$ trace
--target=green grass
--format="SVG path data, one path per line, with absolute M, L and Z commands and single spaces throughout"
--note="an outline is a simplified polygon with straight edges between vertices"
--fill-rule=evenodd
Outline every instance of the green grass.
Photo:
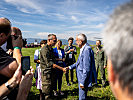
M 104 88 L 101 87 L 101 82 L 99 81 L 97 82 L 99 83 L 97 87 L 93 87 L 90 91 L 89 89 L 87 95 L 89 97 L 86 97 L 90 100 L 115 100 L 115 98 L 112 93 L 109 85 L 108 85 Z M 63 73 L 62 84 L 62 90 L 65 94 L 64 96 L 56 98 L 58 100 L 78 100 L 78 84 L 74 84 L 70 86 L 67 86 L 66 81 L 65 75 Z M 36 66 L 36 64 L 34 62 L 34 53 L 36 49 L 39 49 L 37 48 L 23 48 L 22 51 L 23 56 L 30 56 L 31 66 L 33 66 L 34 70 Z M 33 78 L 31 91 L 30 92 L 28 98 L 28 100 L 39 100 L 39 92 L 36 88 L 35 83 L 35 79 Z M 77 52 L 76 59 L 78 58 L 79 52 L 80 51 L 79 48 L 77 48 Z M 74 71 L 74 81 L 76 81 L 76 77 L 75 70 Z M 106 79 L 107 77 L 107 69 L 106 71 Z M 100 79 L 100 74 L 98 78 L 99 79 Z M 63 45 L 62 48 L 64 47 Z M 92 47 L 94 47 L 93 45 Z

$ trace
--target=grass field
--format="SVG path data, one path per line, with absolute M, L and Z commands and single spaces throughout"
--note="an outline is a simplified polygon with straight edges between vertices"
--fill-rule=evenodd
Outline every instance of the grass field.
M 101 87 L 101 82 L 98 80 L 98 86 L 96 87 L 94 87 L 88 91 L 87 96 L 89 97 L 86 97 L 90 100 L 115 100 L 115 98 L 112 93 L 110 89 L 110 87 L 108 84 L 105 88 Z M 54 99 L 61 100 L 78 100 L 78 85 L 77 83 L 75 84 L 70 85 L 72 86 L 67 86 L 66 81 L 64 73 L 63 76 L 62 81 L 63 79 L 62 86 L 62 90 L 65 94 L 64 96 L 58 97 Z M 30 56 L 31 65 L 31 67 L 32 65 L 35 70 L 36 64 L 34 62 L 34 53 L 36 49 L 39 49 L 37 48 L 23 48 L 22 51 L 23 56 Z M 33 78 L 31 91 L 30 92 L 28 98 L 28 100 L 39 100 L 39 92 L 36 88 L 35 83 L 35 79 Z M 77 48 L 77 52 L 78 54 L 76 55 L 76 59 L 78 58 L 79 52 L 79 48 Z M 76 75 L 74 71 L 74 81 L 76 81 Z M 107 79 L 107 69 L 106 71 L 106 81 Z M 98 79 L 101 77 L 99 75 Z

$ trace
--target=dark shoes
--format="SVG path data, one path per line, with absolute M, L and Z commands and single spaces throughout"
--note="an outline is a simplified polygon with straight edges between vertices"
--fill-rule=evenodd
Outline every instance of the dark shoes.
M 70 83 L 75 84 L 77 82 L 72 82 Z
M 54 96 L 56 97 L 60 95 L 61 96 L 63 96 L 65 94 L 61 91 L 56 92 L 58 91 L 54 91 Z
M 70 86 L 72 84 L 68 83 L 67 82 L 67 86 Z
M 61 91 L 59 91 L 59 94 L 62 96 L 65 94 Z
M 54 91 L 54 96 L 58 97 L 56 96 L 58 96 L 58 92 L 56 91 Z
M 102 87 L 106 87 L 106 81 L 104 80 L 102 80 Z
M 102 87 L 106 87 L 106 84 L 102 84 Z

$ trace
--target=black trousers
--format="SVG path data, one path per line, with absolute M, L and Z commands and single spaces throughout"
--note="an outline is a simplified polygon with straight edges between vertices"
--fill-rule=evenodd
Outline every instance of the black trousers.
M 73 81 L 73 70 L 74 69 L 70 70 L 71 80 L 72 83 Z M 69 82 L 69 72 L 66 73 L 66 79 L 68 85 Z

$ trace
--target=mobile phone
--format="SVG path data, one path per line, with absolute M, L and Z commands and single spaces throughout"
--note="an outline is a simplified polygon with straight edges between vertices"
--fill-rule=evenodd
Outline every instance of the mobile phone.
M 30 70 L 30 56 L 22 56 L 21 59 L 21 63 L 22 67 L 21 65 L 22 72 L 22 75 L 25 75 L 28 70 Z

